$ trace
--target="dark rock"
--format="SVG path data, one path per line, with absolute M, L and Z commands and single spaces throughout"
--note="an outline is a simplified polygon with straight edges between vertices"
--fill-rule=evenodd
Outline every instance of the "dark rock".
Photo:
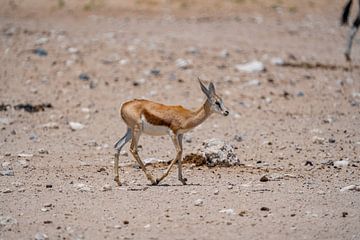
M 305 162 L 305 166 L 310 165 L 308 166 L 313 166 L 313 162 L 308 160 Z
M 45 49 L 41 48 L 37 48 L 33 50 L 33 53 L 39 56 L 44 57 L 48 55 L 48 53 Z
M 329 143 L 335 143 L 337 141 L 333 138 L 330 138 L 328 139 Z
M 89 75 L 85 73 L 81 73 L 79 76 L 79 79 L 83 81 L 87 81 L 90 80 L 90 76 Z
M 19 104 L 14 106 L 15 111 L 16 110 L 20 110 L 22 109 L 26 111 L 26 112 L 33 113 L 46 110 L 44 109 L 47 108 L 51 108 L 53 107 L 52 104 L 48 103 L 42 104 L 34 105 L 27 103 L 25 104 Z
M 260 210 L 263 211 L 269 211 L 271 210 L 267 207 L 261 207 Z
M 260 178 L 260 182 L 265 182 L 269 181 L 269 177 L 268 179 L 267 175 L 265 175 Z

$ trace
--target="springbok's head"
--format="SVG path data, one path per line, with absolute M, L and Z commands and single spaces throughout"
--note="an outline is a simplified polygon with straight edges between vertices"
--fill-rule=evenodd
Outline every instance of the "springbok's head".
M 210 107 L 211 111 L 214 112 L 227 116 L 229 115 L 229 112 L 227 108 L 225 107 L 223 102 L 221 98 L 216 94 L 214 85 L 211 81 L 208 87 L 206 87 L 204 83 L 198 78 L 201 88 L 201 89 L 206 96 L 208 101 L 209 102 L 211 106 Z

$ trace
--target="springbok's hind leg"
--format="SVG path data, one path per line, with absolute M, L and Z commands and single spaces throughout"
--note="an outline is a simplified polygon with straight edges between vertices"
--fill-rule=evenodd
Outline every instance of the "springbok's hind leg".
M 132 136 L 132 140 L 130 148 L 130 151 L 135 159 L 138 163 L 145 174 L 148 180 L 154 185 L 158 184 L 157 183 L 154 179 L 152 175 L 147 171 L 145 166 L 138 154 L 137 148 L 138 146 L 138 142 L 141 134 L 139 125 L 138 127 L 137 125 L 133 130 Z
M 114 180 L 120 187 L 121 185 L 121 183 L 119 177 L 119 157 L 121 150 L 126 143 L 131 139 L 131 130 L 132 129 L 128 128 L 126 133 L 122 138 L 118 140 L 114 147 L 115 147 L 116 150 L 114 162 L 114 173 L 115 175 Z
M 345 53 L 344 52 L 347 61 L 351 61 L 351 55 L 350 57 L 351 51 L 353 40 L 357 32 L 360 25 L 360 9 L 357 17 L 353 24 L 353 25 L 350 30 L 347 41 Z

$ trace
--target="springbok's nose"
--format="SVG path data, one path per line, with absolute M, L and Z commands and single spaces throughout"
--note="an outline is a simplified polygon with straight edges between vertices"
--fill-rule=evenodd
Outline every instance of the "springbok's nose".
M 224 116 L 228 116 L 229 115 L 229 111 L 225 110 L 227 111 L 224 111 L 223 115 L 224 113 Z

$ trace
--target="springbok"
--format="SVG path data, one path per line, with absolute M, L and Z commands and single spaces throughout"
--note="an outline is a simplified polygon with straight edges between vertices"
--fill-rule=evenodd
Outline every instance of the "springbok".
M 350 56 L 352 44 L 354 38 L 357 32 L 360 25 L 360 0 L 358 0 L 359 6 L 358 13 L 356 18 L 349 32 L 347 41 L 346 46 L 345 52 L 344 53 L 347 61 L 351 61 L 351 57 Z M 348 0 L 343 9 L 343 11 L 341 19 L 341 24 L 343 25 L 347 25 L 348 23 L 349 15 L 352 3 L 353 0 Z
M 132 139 L 130 151 L 152 185 L 156 185 L 168 175 L 173 165 L 178 162 L 178 178 L 182 184 L 186 184 L 187 179 L 182 177 L 182 150 L 183 152 L 182 142 L 183 134 L 189 131 L 202 123 L 214 112 L 219 113 L 226 116 L 230 113 L 224 105 L 222 100 L 215 92 L 214 83 L 210 83 L 207 88 L 202 81 L 198 78 L 202 91 L 206 96 L 206 100 L 202 106 L 194 112 L 181 106 L 169 106 L 147 100 L 134 99 L 123 103 L 120 112 L 121 117 L 127 126 L 127 131 L 123 137 L 116 142 L 115 147 L 116 151 L 114 164 L 115 180 L 120 187 L 121 183 L 119 177 L 119 154 L 124 145 Z M 152 175 L 147 171 L 145 166 L 140 158 L 137 150 L 139 138 L 142 133 L 155 136 L 169 135 L 176 149 L 176 156 L 171 162 L 167 169 L 160 178 L 154 179 Z

